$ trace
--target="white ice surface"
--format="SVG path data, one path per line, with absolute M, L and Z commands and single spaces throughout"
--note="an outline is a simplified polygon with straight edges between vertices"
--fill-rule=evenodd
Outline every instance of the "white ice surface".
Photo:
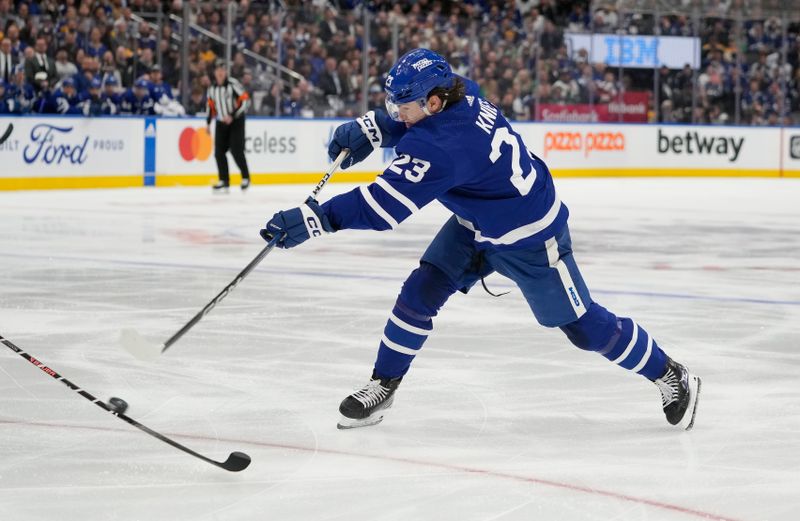
M 393 232 L 342 232 L 289 251 L 274 251 L 226 300 L 154 364 L 138 362 L 116 344 L 120 330 L 131 326 L 158 345 L 170 336 L 234 277 L 263 246 L 257 230 L 274 211 L 299 204 L 312 186 L 256 186 L 246 195 L 213 196 L 208 189 L 147 189 L 0 193 L 0 333 L 97 397 L 120 396 L 130 403 L 128 415 L 217 460 L 238 449 L 253 456 L 251 468 L 231 474 L 185 455 L 99 409 L 0 345 L 0 520 L 9 521 L 467 520 L 797 520 L 800 502 L 800 180 L 692 179 L 556 180 L 561 197 L 569 206 L 576 257 L 595 299 L 621 316 L 633 316 L 673 356 L 704 378 L 696 429 L 686 434 L 666 425 L 655 386 L 596 355 L 573 348 L 559 331 L 539 328 L 518 291 L 496 300 L 477 287 L 468 295 L 455 294 L 435 322 L 435 331 L 400 388 L 394 407 L 380 426 L 350 431 L 336 430 L 339 400 L 367 380 L 386 318 L 405 277 L 448 214 L 438 205 L 427 208 Z M 496 290 L 510 289 L 508 281 L 495 275 L 486 282 Z M 351 187 L 328 185 L 322 198 Z

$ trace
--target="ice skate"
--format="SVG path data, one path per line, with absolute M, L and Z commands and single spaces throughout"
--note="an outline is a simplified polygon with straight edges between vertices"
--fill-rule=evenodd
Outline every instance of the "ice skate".
M 342 416 L 337 426 L 340 430 L 374 425 L 381 422 L 386 410 L 391 407 L 394 399 L 394 394 L 403 377 L 379 379 L 374 373 L 369 382 L 362 388 L 344 399 L 340 405 L 339 409 Z
M 212 189 L 213 193 L 218 194 L 227 194 L 229 191 L 229 184 L 222 181 L 218 181 L 215 185 L 212 186 Z
M 668 359 L 666 372 L 654 382 L 661 392 L 663 409 L 668 422 L 672 425 L 678 426 L 686 430 L 690 430 L 694 424 L 701 386 L 701 379 L 695 375 L 689 372 L 687 368 L 671 359 Z
M 243 178 L 241 182 L 241 188 L 242 192 L 246 192 L 249 187 L 251 183 L 249 178 Z

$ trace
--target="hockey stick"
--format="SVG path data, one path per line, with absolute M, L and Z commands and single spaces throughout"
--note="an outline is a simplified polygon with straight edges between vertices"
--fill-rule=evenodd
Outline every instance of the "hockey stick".
M 104 410 L 152 436 L 184 452 L 216 466 L 232 472 L 240 472 L 249 466 L 251 459 L 248 455 L 241 452 L 232 452 L 224 462 L 219 462 L 202 455 L 167 437 L 153 430 L 122 413 L 116 411 L 108 405 L 68 380 L 43 363 L 0 335 L 0 341 L 9 348 L 53 378 L 60 381 L 72 390 L 88 400 L 94 403 Z
M 271 252 L 281 237 L 275 235 L 251 262 L 218 294 L 188 322 L 170 338 L 158 347 L 143 338 L 135 329 L 127 328 L 121 331 L 120 342 L 123 347 L 135 357 L 141 360 L 150 361 L 154 360 L 168 349 L 215 307 L 219 303 Z M 315 199 L 332 175 L 338 168 L 349 152 L 349 149 L 343 149 L 340 153 L 327 172 L 312 191 L 310 198 Z
M 0 138 L 0 145 L 1 145 L 8 139 L 12 132 L 14 128 L 13 123 L 9 123 L 9 124 L 6 130 Z

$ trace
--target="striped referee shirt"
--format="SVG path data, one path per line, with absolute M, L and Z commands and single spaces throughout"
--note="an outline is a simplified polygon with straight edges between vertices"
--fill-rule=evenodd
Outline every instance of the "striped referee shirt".
M 209 109 L 207 119 L 209 125 L 212 119 L 221 121 L 228 116 L 235 118 L 243 117 L 248 108 L 250 101 L 249 95 L 239 81 L 234 78 L 229 77 L 222 85 L 212 84 L 207 91 L 207 97 Z

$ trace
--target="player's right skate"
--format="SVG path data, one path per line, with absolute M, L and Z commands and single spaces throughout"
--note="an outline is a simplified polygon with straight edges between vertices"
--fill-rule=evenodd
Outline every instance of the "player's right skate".
M 686 367 L 668 358 L 666 371 L 662 376 L 654 381 L 661 393 L 663 410 L 669 423 L 680 427 L 688 431 L 693 427 L 696 413 L 701 385 L 701 379 L 688 371 Z
M 364 387 L 347 397 L 341 403 L 339 409 L 342 416 L 337 426 L 340 430 L 374 425 L 381 422 L 386 410 L 391 407 L 394 399 L 394 394 L 403 377 L 381 379 L 373 373 L 371 379 Z

